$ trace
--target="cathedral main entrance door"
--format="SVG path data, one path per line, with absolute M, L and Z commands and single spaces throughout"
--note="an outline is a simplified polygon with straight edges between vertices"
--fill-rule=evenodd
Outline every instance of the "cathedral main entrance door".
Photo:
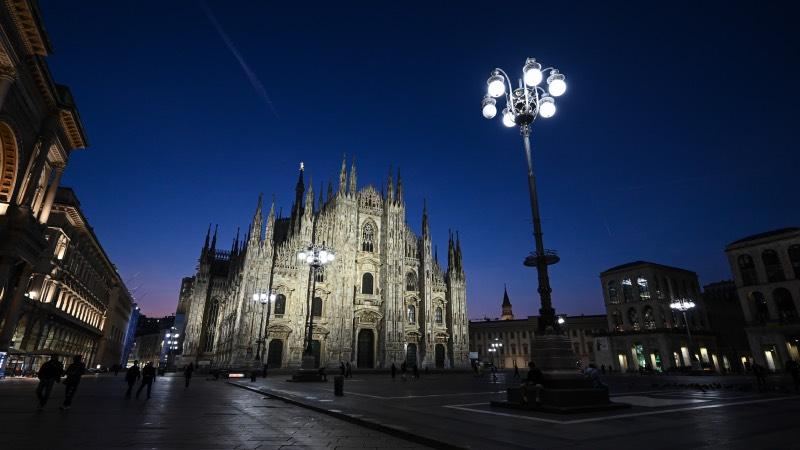
M 444 345 L 438 343 L 435 347 L 435 364 L 437 369 L 443 369 L 445 365 L 445 350 Z
M 406 357 L 406 363 L 410 369 L 413 365 L 417 364 L 417 345 L 413 343 L 407 344 Z
M 279 339 L 274 339 L 269 342 L 267 363 L 269 368 L 280 368 L 282 361 L 283 341 Z
M 358 334 L 357 367 L 360 368 L 374 368 L 374 334 L 372 330 L 368 329 L 361 329 Z

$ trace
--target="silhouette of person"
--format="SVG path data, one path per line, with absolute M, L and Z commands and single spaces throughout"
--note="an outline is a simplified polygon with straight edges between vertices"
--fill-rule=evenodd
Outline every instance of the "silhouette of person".
M 513 362 L 514 369 L 514 373 L 513 374 L 514 378 L 520 378 L 520 374 L 519 369 L 516 360 L 516 358 Z
M 394 381 L 396 377 L 397 368 L 394 362 L 394 360 L 391 365 L 391 375 L 392 381 Z
M 149 360 L 142 370 L 142 380 L 139 388 L 136 394 L 137 399 L 145 386 L 147 386 L 147 399 L 150 399 L 152 386 L 156 376 L 156 371 L 152 364 Z
M 76 392 L 82 376 L 86 370 L 85 364 L 82 361 L 82 355 L 75 355 L 73 358 L 73 362 L 68 366 L 65 372 L 66 378 L 64 382 L 65 390 L 65 398 L 61 408 L 63 410 L 68 410 L 71 406 L 72 399 Z
M 194 368 L 194 366 L 192 362 L 191 362 L 185 367 L 184 371 L 185 383 L 185 387 L 188 388 L 193 374 Z
M 346 364 L 346 377 L 348 377 L 348 378 L 352 377 L 352 370 L 351 365 L 348 360 L 348 362 Z
M 126 398 L 130 398 L 133 387 L 138 379 L 140 378 L 141 374 L 139 366 L 139 361 L 135 360 L 133 365 L 126 370 L 125 379 L 128 385 L 128 388 L 125 395 Z
M 42 365 L 37 374 L 40 381 L 36 391 L 36 394 L 39 401 L 39 410 L 43 409 L 48 400 L 52 390 L 54 383 L 58 382 L 63 372 L 63 366 L 59 361 L 56 355 L 52 355 L 50 359 Z

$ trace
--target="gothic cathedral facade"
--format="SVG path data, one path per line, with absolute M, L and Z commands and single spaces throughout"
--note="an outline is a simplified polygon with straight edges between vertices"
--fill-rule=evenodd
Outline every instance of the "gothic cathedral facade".
M 240 242 L 238 232 L 230 251 L 217 248 L 217 232 L 207 234 L 189 299 L 182 361 L 223 368 L 247 367 L 269 362 L 269 367 L 299 367 L 307 344 L 309 313 L 313 317 L 312 348 L 317 366 L 338 367 L 343 361 L 359 368 L 384 368 L 405 361 L 423 368 L 469 368 L 468 324 L 465 281 L 459 238 L 450 235 L 446 271 L 441 268 L 431 242 L 427 207 L 422 210 L 422 236 L 417 236 L 407 225 L 402 182 L 398 173 L 396 185 L 390 172 L 385 193 L 368 186 L 358 190 L 355 163 L 348 174 L 343 160 L 337 192 L 329 183 L 326 199 L 321 195 L 316 203 L 310 181 L 306 188 L 302 165 L 290 218 L 276 217 L 274 201 L 264 224 L 261 197 L 246 237 Z M 298 252 L 312 243 L 323 243 L 336 253 L 336 259 L 318 272 L 313 281 L 310 268 L 297 259 Z M 253 293 L 273 292 L 274 299 L 264 304 L 253 301 Z

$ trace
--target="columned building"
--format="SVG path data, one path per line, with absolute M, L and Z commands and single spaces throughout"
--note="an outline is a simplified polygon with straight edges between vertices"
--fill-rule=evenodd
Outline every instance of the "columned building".
M 274 202 L 264 223 L 261 200 L 245 238 L 235 238 L 229 250 L 222 250 L 217 243 L 217 232 L 207 236 L 191 286 L 181 287 L 192 295 L 188 305 L 182 364 L 194 359 L 200 366 L 241 367 L 268 362 L 271 367 L 299 367 L 306 344 L 309 314 L 313 319 L 311 342 L 317 366 L 337 366 L 346 360 L 358 368 L 380 368 L 404 361 L 421 367 L 442 368 L 469 367 L 465 279 L 459 238 L 452 235 L 448 244 L 446 269 L 441 266 L 432 242 L 427 208 L 422 209 L 421 236 L 414 233 L 407 223 L 402 181 L 391 173 L 381 192 L 371 186 L 358 189 L 355 163 L 348 173 L 343 160 L 336 192 L 330 182 L 326 193 L 315 198 L 311 181 L 306 185 L 302 163 L 290 217 L 276 217 Z M 336 260 L 323 268 L 312 281 L 309 267 L 297 260 L 297 252 L 311 243 L 324 244 L 335 252 Z M 254 292 L 274 291 L 277 299 L 264 306 L 251 300 Z M 263 334 L 267 342 L 259 342 Z
M 698 367 L 716 371 L 722 370 L 729 358 L 718 352 L 716 335 L 709 330 L 709 322 L 703 298 L 700 294 L 697 273 L 688 270 L 642 261 L 636 261 L 611 268 L 601 273 L 600 278 L 606 308 L 609 334 L 597 340 L 596 347 L 601 348 L 604 355 L 600 363 L 617 371 L 664 370 Z M 696 307 L 687 312 L 686 323 L 681 313 L 671 310 L 670 303 L 677 299 L 688 299 L 695 303 Z M 687 332 L 687 326 L 691 332 L 691 342 Z
M 733 273 L 739 300 L 747 325 L 745 329 L 754 361 L 771 370 L 782 371 L 786 361 L 792 359 L 800 362 L 798 347 L 800 340 L 800 247 L 800 228 L 795 227 L 775 230 L 743 238 L 728 245 L 725 250 Z

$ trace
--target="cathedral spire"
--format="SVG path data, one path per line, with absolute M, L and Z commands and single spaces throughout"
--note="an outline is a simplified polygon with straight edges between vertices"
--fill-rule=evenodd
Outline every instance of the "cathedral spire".
M 393 183 L 392 168 L 390 164 L 387 185 L 387 203 L 393 203 L 394 201 L 394 187 Z
M 218 229 L 218 225 L 215 225 L 214 233 L 211 244 L 209 249 L 212 254 L 212 257 L 215 252 L 216 248 L 217 237 Z
M 329 180 L 328 184 L 327 193 L 327 201 L 330 202 L 333 196 L 333 186 L 331 181 Z
M 346 156 L 344 153 L 343 156 L 340 174 L 339 181 L 339 188 L 338 193 L 343 196 L 346 192 L 347 173 L 346 172 Z
M 263 240 L 268 243 L 271 244 L 274 238 L 275 218 L 275 199 L 273 194 L 271 206 L 267 220 L 265 234 Z
M 403 201 L 403 186 L 399 167 L 398 169 L 397 174 L 397 196 L 396 194 L 397 203 L 402 203 Z
M 320 182 L 319 196 L 318 201 L 318 206 L 319 210 L 321 210 L 325 203 L 323 196 L 323 184 L 324 183 Z
M 261 231 L 262 233 L 262 223 L 263 217 L 262 213 L 263 197 L 263 193 L 260 193 L 258 199 L 257 203 L 257 207 L 252 220 L 248 235 L 249 235 L 248 241 L 253 238 L 256 242 L 260 242 L 262 238 Z
M 354 156 L 352 160 L 351 168 L 349 178 L 349 191 L 348 189 L 349 194 L 355 196 L 357 191 L 357 180 L 356 161 Z
M 290 220 L 290 224 L 292 228 L 296 228 L 303 210 L 303 204 L 302 204 L 305 187 L 304 178 L 304 163 L 300 161 L 300 167 L 298 179 L 295 189 L 295 197 Z
M 309 179 L 308 188 L 306 194 L 305 203 L 304 216 L 310 217 L 313 215 L 315 208 L 314 201 L 315 201 L 314 197 L 313 188 L 313 181 L 310 176 Z
M 424 239 L 430 239 L 430 234 L 428 217 L 427 208 L 427 201 L 428 200 L 424 199 L 423 204 L 422 227 L 422 234 Z
M 232 256 L 238 254 L 239 244 L 240 229 L 241 228 L 237 227 L 237 232 L 235 237 L 232 243 L 231 252 L 230 252 Z
M 209 222 L 209 224 L 206 237 L 205 238 L 203 249 L 204 254 L 209 248 L 209 244 L 211 228 L 211 224 Z

